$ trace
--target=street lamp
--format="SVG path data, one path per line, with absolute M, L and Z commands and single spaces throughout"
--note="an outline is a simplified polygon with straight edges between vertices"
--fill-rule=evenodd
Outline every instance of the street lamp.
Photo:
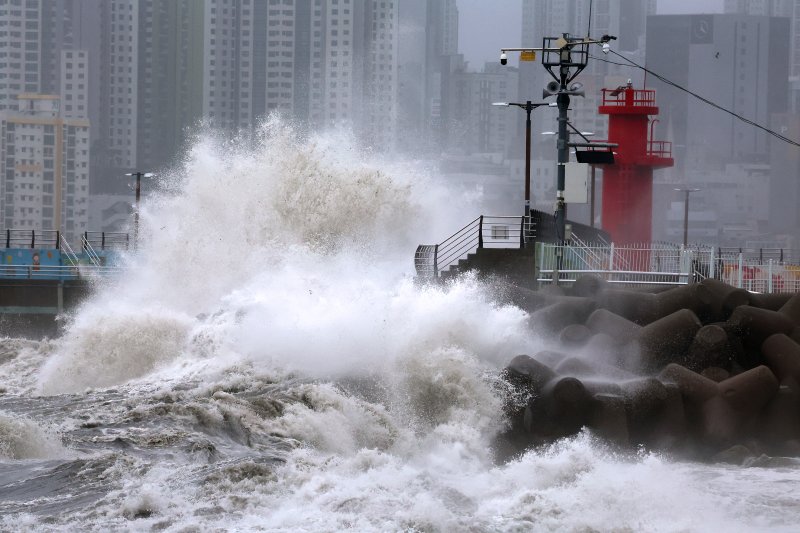
M 135 187 L 135 196 L 134 219 L 134 249 L 136 249 L 138 244 L 139 212 L 139 205 L 141 193 L 141 178 L 144 177 L 148 178 L 154 176 L 154 173 L 136 171 L 138 172 L 127 173 L 124 175 L 136 178 Z
M 543 106 L 554 107 L 554 103 L 542 102 L 535 103 L 528 101 L 524 103 L 504 102 L 496 102 L 491 105 L 496 106 L 500 106 L 504 107 L 513 106 L 517 106 L 526 111 L 526 144 L 525 167 L 525 178 L 524 215 L 527 220 L 530 215 L 530 190 L 531 182 L 530 178 L 531 166 L 531 114 L 534 109 Z
M 690 193 L 699 191 L 702 189 L 694 188 L 674 188 L 675 191 L 680 191 L 685 193 L 684 208 L 684 221 L 683 244 L 686 248 L 688 241 L 688 225 L 689 203 L 689 197 Z

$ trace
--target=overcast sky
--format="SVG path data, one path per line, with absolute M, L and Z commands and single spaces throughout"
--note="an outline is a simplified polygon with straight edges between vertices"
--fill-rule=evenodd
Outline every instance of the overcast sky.
M 460 21 L 459 47 L 473 70 L 481 70 L 485 62 L 498 60 L 500 47 L 518 47 L 521 36 L 521 25 L 520 21 L 522 0 L 457 0 Z M 660 14 L 698 13 L 714 13 L 723 11 L 724 0 L 659 0 L 657 9 Z

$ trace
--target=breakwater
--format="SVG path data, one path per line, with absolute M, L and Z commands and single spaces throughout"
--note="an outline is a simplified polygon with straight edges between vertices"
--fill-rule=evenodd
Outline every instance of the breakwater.
M 509 387 L 504 408 L 511 427 L 498 439 L 502 456 L 578 433 L 584 426 L 605 440 L 623 446 L 643 446 L 708 458 L 762 454 L 800 455 L 800 294 L 753 294 L 712 279 L 680 287 L 650 291 L 619 289 L 595 277 L 585 276 L 568 289 L 550 286 L 540 291 L 506 287 L 505 297 L 530 313 L 529 327 L 546 338 L 556 348 L 514 357 L 502 372 Z

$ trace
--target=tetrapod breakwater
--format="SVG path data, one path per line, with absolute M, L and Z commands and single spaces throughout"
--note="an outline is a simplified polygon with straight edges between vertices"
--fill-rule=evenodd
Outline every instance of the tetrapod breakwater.
M 514 356 L 502 372 L 507 386 L 505 409 L 511 427 L 498 439 L 499 454 L 507 456 L 587 429 L 613 445 L 663 450 L 701 458 L 740 462 L 753 455 L 800 455 L 800 294 L 754 294 L 713 279 L 667 289 L 621 289 L 593 276 L 583 276 L 568 288 L 552 286 L 536 291 L 509 285 L 502 288 L 503 298 L 530 312 L 529 327 L 549 340 L 556 349 Z

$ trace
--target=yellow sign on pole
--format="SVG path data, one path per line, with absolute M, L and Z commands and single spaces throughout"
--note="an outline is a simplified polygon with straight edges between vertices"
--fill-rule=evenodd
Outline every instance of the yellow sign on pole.
M 520 57 L 520 61 L 535 61 L 536 59 L 536 52 L 533 50 L 526 50 L 521 52 Z

